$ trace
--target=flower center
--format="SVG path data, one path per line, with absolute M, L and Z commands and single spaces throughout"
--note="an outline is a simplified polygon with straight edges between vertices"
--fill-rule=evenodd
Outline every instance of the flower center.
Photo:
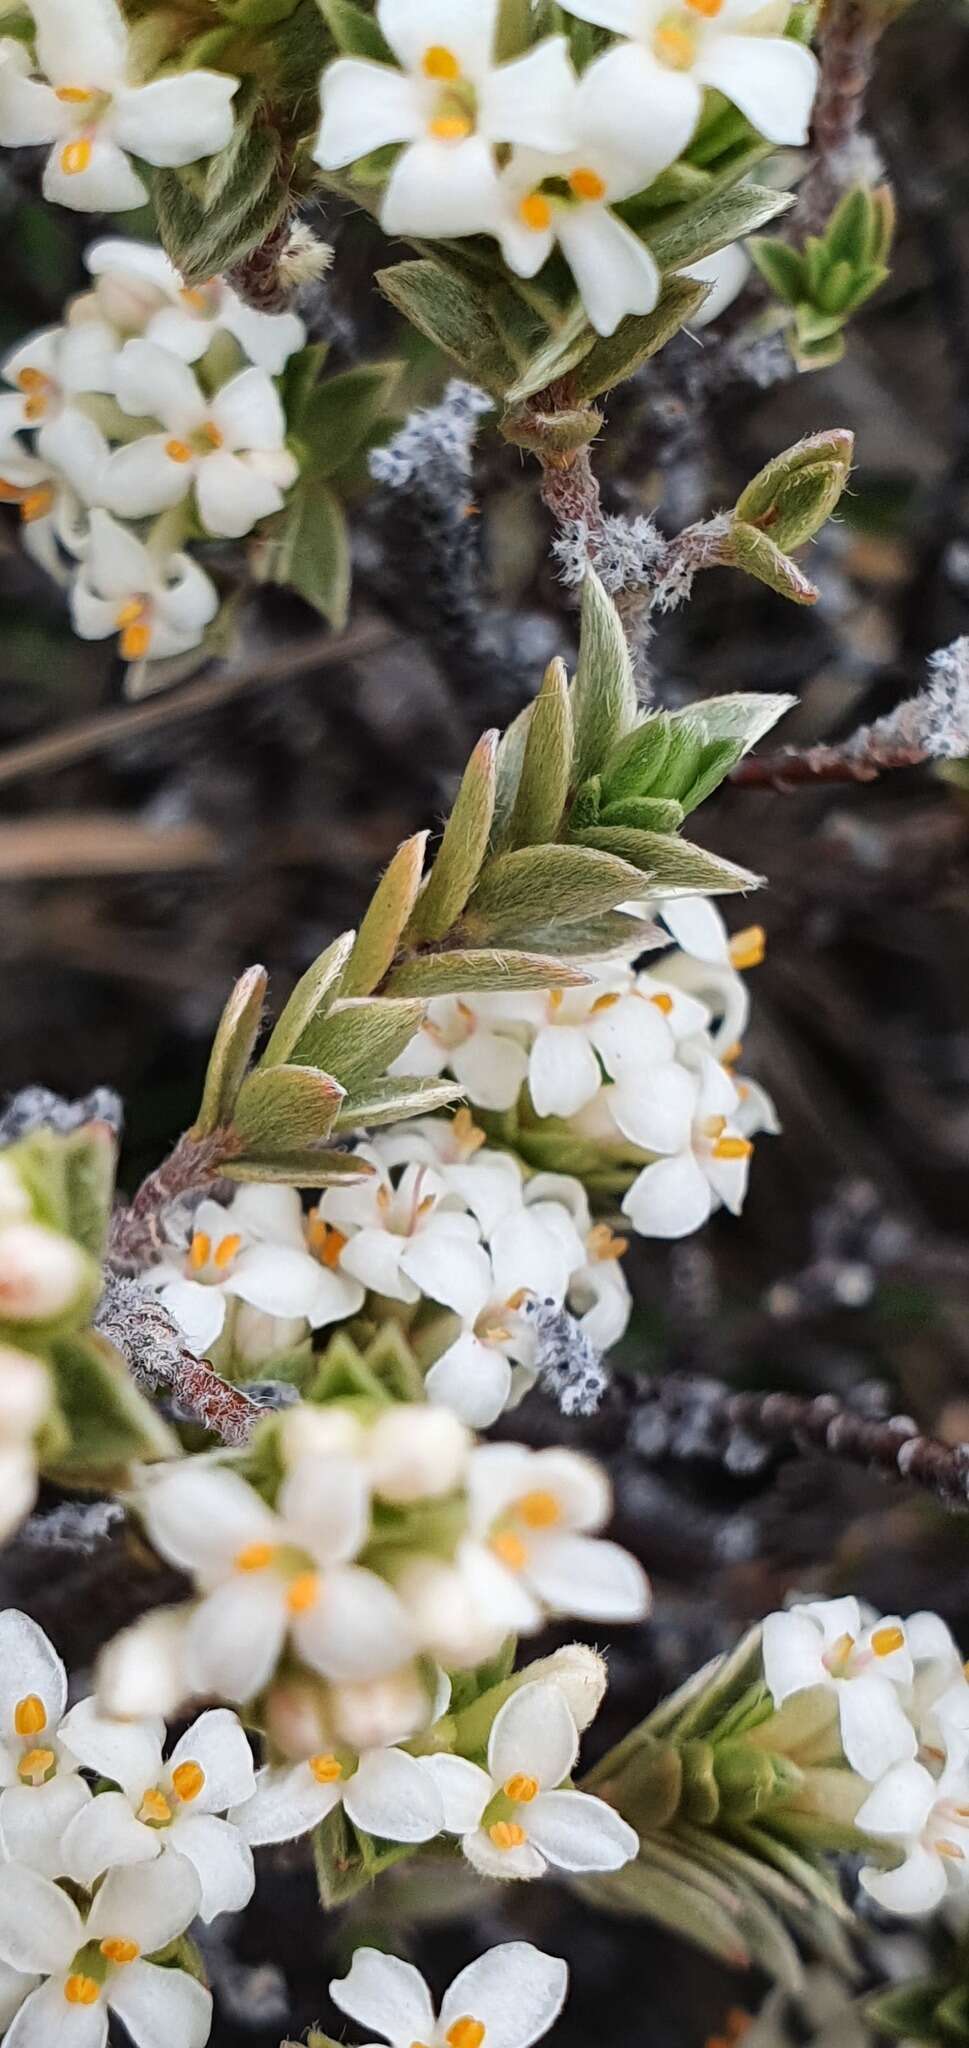
M 523 1495 L 516 1504 L 516 1512 L 527 1528 L 535 1530 L 545 1529 L 556 1526 L 562 1519 L 560 1504 L 552 1493 L 546 1490 L 536 1490 Z
M 26 421 L 33 423 L 45 417 L 51 397 L 57 388 L 54 381 L 43 372 L 35 368 L 25 367 L 18 374 L 16 381 L 26 400 L 24 410 Z
M 697 53 L 697 30 L 676 11 L 664 16 L 653 35 L 653 50 L 660 62 L 675 70 L 686 70 L 693 64 Z
M 488 1830 L 489 1839 L 498 1850 L 504 1853 L 524 1845 L 527 1839 L 525 1830 L 519 1823 L 508 1821 L 499 1821 L 491 1825 Z
M 428 124 L 428 132 L 435 139 L 445 142 L 457 142 L 465 139 L 474 131 L 476 108 L 474 89 L 463 76 L 459 57 L 447 46 L 436 44 L 425 49 L 421 68 L 426 79 L 439 88 Z
M 224 1272 L 230 1267 L 242 1246 L 243 1240 L 239 1233 L 228 1233 L 221 1238 L 213 1250 L 212 1239 L 208 1233 L 201 1231 L 193 1235 L 189 1249 L 188 1260 L 190 1268 L 198 1274 L 212 1261 L 218 1273 Z M 139 609 L 146 610 L 146 606 Z
M 613 1233 L 608 1224 L 598 1224 L 592 1229 L 586 1241 L 587 1248 L 591 1261 L 595 1263 L 621 1258 L 629 1249 L 629 1239 Z
M 137 1817 L 143 1824 L 156 1829 L 169 1826 L 173 1817 L 173 1809 L 170 1801 L 159 1786 L 146 1789 Z
M 182 1803 L 189 1804 L 198 1798 L 204 1788 L 206 1780 L 205 1774 L 201 1766 L 193 1760 L 187 1760 L 176 1767 L 172 1773 L 172 1786 L 178 1800 Z
M 200 436 L 213 450 L 220 450 L 224 445 L 224 436 L 219 428 L 212 420 L 205 422 L 200 431 Z
M 142 659 L 148 654 L 151 641 L 150 608 L 145 599 L 133 599 L 121 606 L 116 614 L 115 623 L 120 635 L 120 651 L 124 659 L 130 661 Z
M 470 2016 L 462 2016 L 449 2028 L 445 2038 L 449 2048 L 479 2048 L 485 2037 L 486 2029 L 483 2023 Z
M 458 58 L 450 49 L 442 45 L 432 45 L 424 53 L 422 68 L 426 77 L 435 81 L 453 83 L 461 78 L 461 66 Z
M 36 1694 L 30 1694 L 16 1704 L 14 1715 L 14 1724 L 16 1735 L 23 1737 L 34 1736 L 43 1732 L 47 1724 L 47 1713 L 42 1701 Z
M 656 992 L 649 999 L 663 1016 L 668 1016 L 672 1013 L 674 1006 L 672 997 L 664 992 Z
M 84 1974 L 72 1974 L 65 1980 L 64 1991 L 65 2000 L 72 2005 L 94 2006 L 100 1997 L 100 1987 L 94 1979 Z
M 348 1241 L 347 1236 L 334 1227 L 328 1225 L 315 1208 L 310 1214 L 308 1229 L 308 1238 L 310 1249 L 324 1267 L 332 1271 L 338 1268 L 341 1255 Z
M 729 947 L 730 963 L 736 971 L 743 972 L 760 965 L 764 961 L 766 950 L 766 935 L 762 926 L 753 925 L 736 934 L 730 942 Z
M 316 1782 L 322 1785 L 332 1784 L 340 1780 L 343 1775 L 342 1767 L 336 1756 L 331 1753 L 325 1753 L 309 1758 L 309 1767 Z
M 938 1854 L 946 1858 L 960 1862 L 965 1860 L 965 1851 L 957 1844 L 946 1838 L 939 1838 L 934 1845 Z
M 172 461 L 181 465 L 191 462 L 193 453 L 192 449 L 189 444 L 178 438 L 172 438 L 165 444 L 165 454 Z
M 30 1750 L 23 1756 L 18 1767 L 18 1776 L 24 1785 L 36 1788 L 46 1783 L 56 1770 L 56 1756 L 52 1748 L 38 1747 Z
M 603 200 L 607 190 L 605 180 L 593 169 L 579 166 L 568 175 L 568 184 L 575 197 L 583 201 L 592 202 L 599 202 Z
M 101 1953 L 107 1961 L 119 1966 L 129 1965 L 138 1959 L 140 1952 L 138 1944 L 123 1938 L 107 1938 L 100 1943 Z
M 527 1804 L 532 1802 L 539 1793 L 539 1782 L 533 1777 L 523 1773 L 513 1775 L 507 1780 L 502 1788 L 505 1795 L 515 1804 Z

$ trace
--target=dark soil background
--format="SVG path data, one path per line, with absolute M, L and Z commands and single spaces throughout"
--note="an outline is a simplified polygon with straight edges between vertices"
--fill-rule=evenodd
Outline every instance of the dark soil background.
M 192 1114 L 209 1037 L 231 977 L 253 959 L 268 963 L 278 1003 L 312 956 L 359 913 L 379 869 L 401 837 L 441 815 L 477 732 L 520 708 L 552 652 L 574 650 L 575 613 L 552 573 L 535 472 L 485 428 L 478 443 L 474 509 L 442 565 L 433 534 L 377 490 L 356 512 L 352 650 L 335 659 L 323 623 L 292 598 L 263 596 L 250 609 L 218 703 L 192 682 L 142 708 L 125 707 L 111 655 L 72 638 L 61 596 L 21 555 L 12 514 L 0 531 L 0 1094 L 36 1080 L 73 1095 L 110 1082 L 127 1100 L 126 1183 L 157 1160 Z M 769 935 L 744 1062 L 776 1095 L 785 1135 L 759 1145 L 747 1210 L 680 1246 L 636 1245 L 630 1263 L 639 1306 L 623 1360 L 635 1374 L 688 1369 L 746 1386 L 843 1393 L 871 1410 L 901 1409 L 952 1442 L 969 1436 L 969 1259 L 965 1234 L 969 1123 L 969 784 L 914 770 L 879 786 L 785 795 L 728 789 L 703 810 L 696 835 L 769 876 L 757 909 Z M 901 221 L 892 281 L 857 322 L 842 366 L 765 389 L 746 379 L 684 401 L 685 354 L 621 395 L 596 457 L 610 510 L 653 510 L 674 525 L 732 499 L 761 462 L 808 431 L 844 424 L 858 435 L 852 494 L 807 561 L 823 600 L 806 613 L 731 573 L 702 577 L 693 606 L 661 625 L 650 656 L 656 694 L 671 703 L 734 688 L 792 689 L 801 699 L 784 735 L 799 742 L 844 734 L 920 686 L 928 653 L 969 629 L 969 12 L 926 0 L 887 36 L 870 123 L 896 189 Z M 655 1618 L 611 1645 L 612 1693 L 593 1743 L 610 1739 L 791 1587 L 857 1590 L 887 1609 L 940 1608 L 969 1649 L 969 1521 L 820 1458 L 731 1477 L 705 1452 L 702 1428 L 660 1457 L 655 1427 L 619 1426 L 610 1408 L 596 1424 L 565 1426 L 608 1456 L 618 1488 L 620 1533 L 655 1575 Z M 766 1986 L 726 1974 L 647 1924 L 596 1919 L 554 1884 L 489 1893 L 450 1866 L 399 1874 L 340 1918 L 319 1918 L 307 1850 L 265 1854 L 256 1904 L 209 1952 L 221 2013 L 213 2042 L 271 2048 L 316 2020 L 342 2034 L 324 1985 L 361 1939 L 403 1945 L 441 1986 L 482 1945 L 523 1934 L 570 1957 L 574 1991 L 556 2043 L 699 2048 L 733 2006 L 756 2007 Z M 50 322 L 83 279 L 79 252 L 100 226 L 43 207 L 27 155 L 0 169 L 0 341 Z M 402 336 L 368 280 L 384 249 L 364 220 L 329 219 L 336 271 L 311 311 L 339 363 L 408 351 L 406 402 L 435 402 L 445 373 Z M 9 1563 L 3 1593 L 28 1603 L 80 1660 L 117 1620 L 102 1586 Z M 862 1983 L 918 1966 L 921 1938 L 872 1931 L 859 1950 Z M 535 1399 L 517 1420 L 535 1441 L 564 1429 Z

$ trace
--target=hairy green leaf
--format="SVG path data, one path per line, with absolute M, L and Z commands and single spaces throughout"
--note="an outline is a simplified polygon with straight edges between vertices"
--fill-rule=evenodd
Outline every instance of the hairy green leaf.
M 418 999 L 402 1000 L 362 997 L 337 1001 L 312 1033 L 313 1062 L 334 1075 L 345 1089 L 352 1091 L 372 1076 L 383 1075 L 420 1028 L 425 1012 L 425 1005 Z M 302 1060 L 302 1046 L 297 1056 Z
M 328 1137 L 346 1092 L 331 1075 L 307 1066 L 284 1064 L 253 1072 L 242 1085 L 233 1114 L 233 1125 L 243 1142 L 245 1154 L 266 1157 L 310 1147 Z
M 413 913 L 420 885 L 428 833 L 423 830 L 401 845 L 381 879 L 363 920 L 345 973 L 343 991 L 345 996 L 369 994 L 391 967 L 403 933 Z
M 503 993 L 515 989 L 564 987 L 584 985 L 589 977 L 577 968 L 567 965 L 562 959 L 502 948 L 448 951 L 416 957 L 396 968 L 387 980 L 386 993 L 396 996 L 413 995 L 429 998 L 433 996 L 477 990 Z
M 528 847 L 501 855 L 488 867 L 470 902 L 462 930 L 474 941 L 515 944 L 518 933 L 611 910 L 634 892 L 640 878 L 626 861 L 605 850 L 592 850 L 584 843 Z
M 296 986 L 271 1035 L 260 1062 L 262 1068 L 287 1062 L 299 1046 L 301 1059 L 312 1065 L 324 1064 L 316 1056 L 314 1027 L 324 1019 L 341 986 L 345 967 L 355 943 L 355 932 L 341 934 L 311 965 Z
M 570 785 L 573 753 L 572 714 L 567 674 L 561 659 L 551 661 L 534 704 L 527 731 L 521 774 L 507 838 L 509 848 L 521 848 L 555 840 L 559 831 Z
M 223 1011 L 210 1054 L 200 1109 L 193 1128 L 193 1136 L 206 1137 L 231 1122 L 235 1103 L 254 1049 L 260 1026 L 268 981 L 266 969 L 253 965 L 237 982 Z
M 618 611 L 591 568 L 583 582 L 579 661 L 570 696 L 574 733 L 573 781 L 578 784 L 599 771 L 614 745 L 636 722 L 638 705 L 629 649 Z
M 485 733 L 471 755 L 431 871 L 417 900 L 407 931 L 407 941 L 424 942 L 443 938 L 458 919 L 480 873 L 487 849 L 495 809 L 497 730 Z

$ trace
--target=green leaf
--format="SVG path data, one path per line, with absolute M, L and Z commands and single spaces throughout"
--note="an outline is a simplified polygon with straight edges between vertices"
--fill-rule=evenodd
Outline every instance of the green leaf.
M 462 927 L 472 941 L 514 944 L 519 933 L 611 910 L 635 892 L 641 878 L 626 860 L 605 849 L 594 850 L 584 843 L 527 847 L 500 855 L 486 870 L 470 902 Z
M 763 879 L 742 866 L 723 860 L 692 844 L 667 835 L 636 831 L 629 828 L 598 827 L 576 836 L 580 847 L 597 849 L 602 857 L 614 858 L 635 869 L 635 887 L 626 889 L 626 898 L 642 898 L 644 880 L 651 894 L 659 897 L 670 893 L 711 894 L 743 891 L 759 886 Z
M 255 1072 L 242 1084 L 233 1115 L 233 1126 L 243 1141 L 246 1155 L 267 1157 L 309 1148 L 328 1137 L 346 1092 L 332 1076 L 313 1067 L 284 1064 Z
M 836 507 L 849 479 L 854 449 L 854 436 L 846 430 L 831 430 L 805 438 L 772 460 L 751 480 L 736 502 L 735 517 L 768 533 L 773 545 L 788 553 L 814 537 Z
M 650 714 L 622 737 L 610 750 L 602 766 L 601 777 L 603 804 L 611 805 L 647 796 L 663 776 L 667 760 L 671 762 L 670 781 L 673 788 L 678 787 L 683 779 L 677 751 L 690 743 L 689 729 L 681 725 L 674 749 L 674 728 L 667 713 Z M 695 758 L 699 758 L 699 735 L 695 739 Z M 693 758 L 691 754 L 689 774 L 693 772 Z
M 312 1032 L 312 1063 L 333 1074 L 349 1092 L 373 1075 L 382 1075 L 409 1043 L 419 1029 L 425 1014 L 425 1005 L 417 999 L 401 1000 L 361 997 L 337 1001 Z M 302 1046 L 297 1057 L 302 1061 Z
M 651 1837 L 643 1848 L 640 1858 L 609 1876 L 578 1880 L 576 1890 L 599 1909 L 649 1918 L 695 1944 L 733 1969 L 747 1969 L 752 1958 L 737 1925 L 738 1898 L 734 1892 L 711 1896 L 696 1867 L 681 1858 L 666 1858 Z
M 496 852 L 504 849 L 520 781 L 530 724 L 534 711 L 534 702 L 526 705 L 504 732 L 497 747 L 494 812 L 490 838 L 492 850 Z
M 394 56 L 375 19 L 352 0 L 316 0 L 319 8 L 339 50 L 348 54 L 394 64 Z
M 69 1447 L 57 1452 L 56 1471 L 67 1483 L 114 1481 L 131 1462 L 162 1459 L 178 1455 L 177 1439 L 163 1422 L 154 1407 L 139 1393 L 121 1356 L 105 1338 L 91 1332 L 56 1339 L 51 1347 L 50 1363 L 56 1387 L 58 1403 L 69 1437 Z
M 501 393 L 514 382 L 517 368 L 493 319 L 486 296 L 467 279 L 453 276 L 435 261 L 420 258 L 377 273 L 377 283 L 399 312 L 489 391 Z
M 618 911 L 610 911 L 592 918 L 550 922 L 537 926 L 523 934 L 523 942 L 537 952 L 553 952 L 562 958 L 592 961 L 633 948 L 643 951 L 665 942 L 663 933 L 652 923 Z M 637 877 L 640 893 L 642 889 L 642 877 Z
M 339 631 L 345 625 L 348 611 L 351 574 L 349 543 L 345 515 L 330 485 L 308 474 L 300 479 L 285 510 L 262 535 L 261 580 L 291 588 Z
M 206 1075 L 201 1106 L 191 1133 L 197 1137 L 208 1136 L 231 1123 L 236 1099 L 250 1061 L 260 1027 L 268 980 L 266 969 L 254 965 L 237 982 L 223 1011 L 213 1044 Z
M 507 839 L 510 849 L 537 845 L 554 840 L 558 834 L 570 784 L 573 753 L 573 731 L 568 679 L 564 664 L 556 658 L 549 665 L 528 726 L 521 775 Z
M 805 266 L 800 254 L 782 240 L 761 236 L 748 244 L 749 253 L 756 267 L 770 288 L 783 303 L 795 306 L 806 296 L 808 287 Z
M 702 700 L 688 711 L 670 714 L 674 724 L 680 721 L 697 721 L 708 739 L 733 739 L 741 743 L 744 755 L 750 751 L 799 700 L 790 694 L 751 692 L 737 692 Z
M 62 1148 L 65 1202 L 64 1230 L 96 1261 L 103 1257 L 114 1195 L 118 1140 L 108 1124 L 92 1122 L 60 1138 Z
M 424 830 L 402 844 L 382 877 L 361 925 L 345 974 L 343 995 L 367 995 L 381 981 L 391 967 L 403 934 L 413 913 L 420 885 L 428 833 Z
M 722 782 L 741 758 L 742 749 L 737 741 L 725 740 L 715 740 L 703 744 L 700 765 L 696 779 L 682 795 L 681 802 L 684 813 L 688 814 L 697 808 Z
M 658 264 L 665 272 L 691 264 L 737 240 L 750 236 L 793 205 L 792 194 L 746 183 L 731 188 L 688 208 L 650 233 L 650 246 Z
M 504 392 L 504 405 L 510 411 L 565 377 L 590 353 L 596 342 L 596 334 L 589 324 L 584 308 L 580 301 L 530 359 L 524 371 Z
M 611 336 L 598 339 L 571 376 L 569 390 L 573 403 L 590 400 L 632 376 L 686 324 L 708 296 L 709 286 L 696 280 L 673 276 L 665 281 L 658 304 L 649 315 L 626 317 Z
M 917 1980 L 873 1995 L 866 2005 L 866 2014 L 869 2022 L 881 2032 L 920 2042 L 937 2043 L 940 2039 L 940 2029 L 936 2020 L 938 2006 L 952 1988 L 948 1980 L 941 1976 Z
M 485 733 L 470 757 L 434 863 L 417 901 L 407 931 L 407 940 L 418 944 L 443 938 L 458 919 L 479 876 L 488 846 L 495 806 L 498 733 L 494 730 Z
M 791 559 L 758 529 L 734 518 L 731 529 L 729 545 L 729 559 L 733 564 L 791 602 L 807 605 L 816 604 L 819 594 L 818 589 Z
M 351 931 L 340 936 L 314 961 L 298 983 L 283 1011 L 262 1055 L 260 1066 L 264 1068 L 287 1062 L 298 1048 L 308 1064 L 321 1065 L 316 1055 L 313 1026 L 324 1019 L 342 984 L 343 974 L 357 935 Z
M 223 1177 L 244 1184 L 282 1184 L 305 1188 L 360 1181 L 371 1177 L 374 1169 L 352 1153 L 321 1148 L 307 1151 L 282 1152 L 269 1158 L 240 1157 L 226 1164 Z
M 348 1096 L 336 1120 L 334 1131 L 348 1131 L 361 1127 L 371 1128 L 434 1113 L 461 1099 L 463 1092 L 456 1082 L 419 1080 L 402 1076 L 362 1084 L 356 1094 Z
M 604 805 L 597 821 L 606 826 L 627 825 L 643 830 L 674 834 L 683 822 L 684 808 L 683 803 L 671 798 L 631 797 Z M 575 818 L 575 808 L 573 810 L 570 826 Z
M 635 723 L 638 707 L 630 653 L 618 611 L 593 570 L 589 569 L 583 583 L 579 661 L 570 696 L 574 733 L 573 781 L 577 784 L 599 771 L 614 745 Z
M 561 959 L 501 948 L 450 951 L 416 957 L 395 969 L 387 980 L 385 992 L 393 996 L 416 995 L 426 998 L 472 990 L 502 992 L 518 989 L 540 989 L 586 985 L 589 977 L 578 969 L 566 965 Z
M 317 386 L 307 397 L 299 417 L 291 423 L 307 453 L 304 474 L 314 478 L 328 478 L 344 466 L 363 446 L 378 420 L 386 413 L 403 366 L 397 362 L 360 365 Z
M 156 170 L 151 177 L 152 197 L 162 244 L 189 287 L 231 268 L 265 240 L 288 206 L 288 194 L 279 175 L 278 140 L 265 129 L 247 130 L 229 168 L 218 157 L 214 161 L 225 181 L 216 193 L 196 190 L 186 174 L 167 168 Z

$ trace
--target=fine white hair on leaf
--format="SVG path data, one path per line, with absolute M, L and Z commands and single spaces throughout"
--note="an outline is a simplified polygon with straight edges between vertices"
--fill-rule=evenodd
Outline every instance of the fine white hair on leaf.
M 955 759 L 969 756 L 969 636 L 962 636 L 929 658 L 929 685 L 915 701 L 919 708 L 922 741 L 928 756 L 939 759 Z
M 449 496 L 457 478 L 469 479 L 479 418 L 493 409 L 492 400 L 482 390 L 457 378 L 449 381 L 440 404 L 414 412 L 386 446 L 374 451 L 368 460 L 373 479 L 396 491 L 418 484 L 432 491 L 436 486 Z

